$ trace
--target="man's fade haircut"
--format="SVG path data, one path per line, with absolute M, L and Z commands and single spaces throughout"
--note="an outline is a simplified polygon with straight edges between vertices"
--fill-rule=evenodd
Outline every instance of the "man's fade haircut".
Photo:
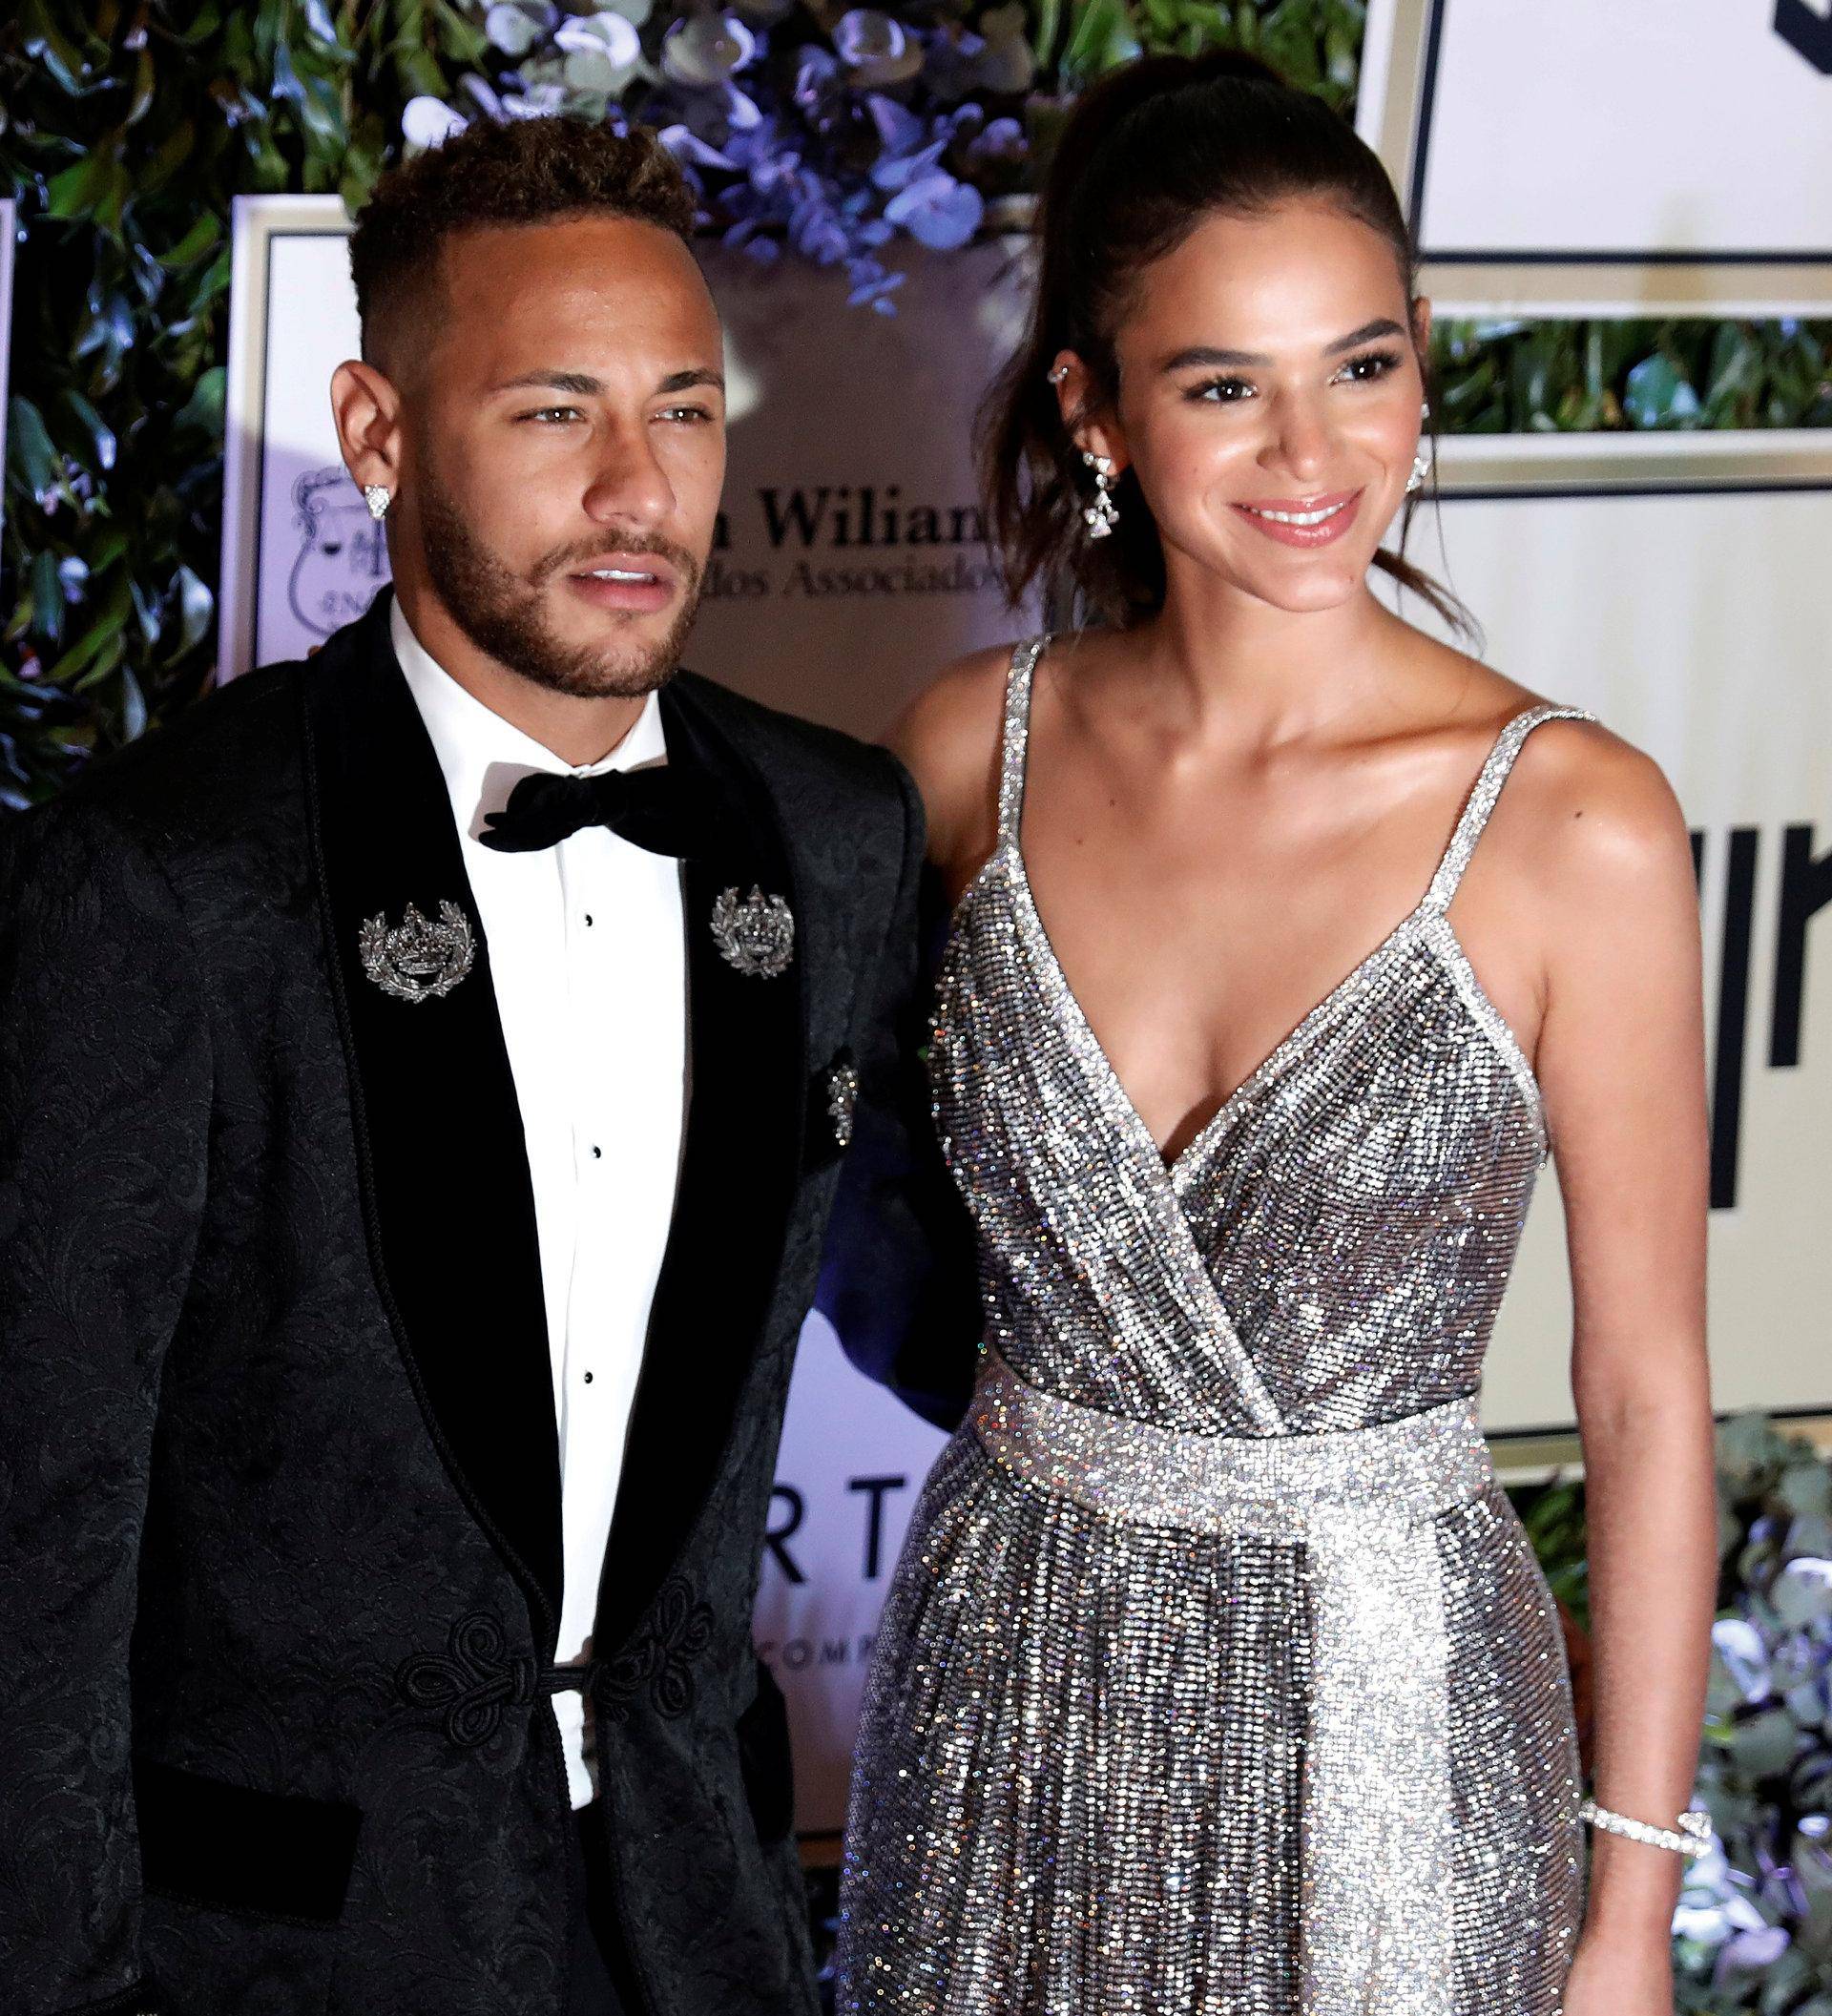
M 606 124 L 565 114 L 525 119 L 474 121 L 441 144 L 385 171 L 356 219 L 348 246 L 365 361 L 379 364 L 391 327 L 436 288 L 441 253 L 448 241 L 468 231 L 598 216 L 645 221 L 691 241 L 697 213 L 694 192 L 672 155 L 652 131 L 635 126 L 621 135 Z

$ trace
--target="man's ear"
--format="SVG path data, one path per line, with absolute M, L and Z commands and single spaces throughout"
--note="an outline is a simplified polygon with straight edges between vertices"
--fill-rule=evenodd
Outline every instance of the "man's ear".
M 392 381 L 377 367 L 360 360 L 347 360 L 337 366 L 330 383 L 331 404 L 344 464 L 360 489 L 379 485 L 394 494 L 402 484 L 401 394 Z

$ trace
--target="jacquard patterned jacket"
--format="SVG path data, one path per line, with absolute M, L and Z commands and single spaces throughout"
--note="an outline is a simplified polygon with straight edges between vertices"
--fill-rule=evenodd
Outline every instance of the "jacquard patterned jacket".
M 484 942 L 436 760 L 390 651 L 385 596 L 310 661 L 254 673 L 0 832 L 0 2006 L 10 2016 L 167 2009 L 178 2016 L 561 2016 L 571 1925 L 567 1789 L 550 1696 L 561 1564 L 558 1464 L 531 1188 Z M 895 1025 L 912 998 L 921 811 L 892 759 L 681 674 L 662 695 L 671 760 L 697 765 L 743 814 L 726 858 L 687 863 L 692 1094 L 675 1227 L 656 1297 L 601 1593 L 592 1674 L 606 1826 L 639 2016 L 799 2016 L 815 2008 L 781 1698 L 752 1652 L 749 1623 L 790 1363 L 842 1174 L 897 1218 L 901 1172 L 922 1154 Z M 364 920 L 456 903 L 476 937 L 473 968 L 441 999 L 403 1002 L 365 976 L 358 940 Z M 708 922 L 721 889 L 787 895 L 795 958 L 779 979 L 741 974 L 718 955 Z M 864 1080 L 850 1150 L 837 1140 L 830 1075 L 854 1060 Z

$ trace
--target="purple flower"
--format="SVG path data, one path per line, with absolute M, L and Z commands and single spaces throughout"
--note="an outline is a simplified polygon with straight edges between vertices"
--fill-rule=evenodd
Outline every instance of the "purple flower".
M 867 94 L 865 104 L 886 154 L 893 156 L 903 156 L 912 153 L 923 144 L 926 130 L 923 121 L 904 105 L 883 94 L 875 92 Z
M 684 166 L 702 166 L 733 171 L 739 166 L 730 156 L 697 137 L 683 124 L 675 124 L 661 130 L 657 136 L 663 146 Z
M 1719 1949 L 1715 1974 L 1715 1985 L 1721 1987 L 1729 1977 L 1737 1972 L 1765 1969 L 1775 1964 L 1788 1948 L 1790 1943 L 1787 1931 L 1782 1926 L 1769 1925 L 1761 1928 L 1738 1932 Z
M 791 241 L 799 252 L 820 265 L 831 265 L 844 257 L 848 248 L 844 228 L 827 198 L 819 196 L 805 197 L 796 204 L 788 220 L 788 229 Z
M 692 87 L 720 86 L 753 60 L 758 41 L 750 29 L 734 15 L 700 15 L 677 21 L 664 35 L 660 67 L 674 81 Z
M 923 80 L 934 95 L 943 101 L 963 98 L 975 88 L 978 65 L 987 46 L 982 37 L 957 23 L 943 23 L 928 41 Z
M 513 60 L 527 54 L 543 33 L 553 26 L 557 10 L 539 0 L 500 0 L 489 8 L 485 17 L 485 32 L 490 43 Z
M 881 159 L 871 170 L 871 180 L 877 188 L 890 192 L 902 191 L 938 172 L 937 164 L 947 144 L 945 136 L 912 154 L 901 156 L 890 156 Z
M 571 88 L 584 92 L 609 92 L 619 88 L 623 74 L 641 59 L 640 41 L 634 24 L 621 13 L 607 11 L 585 17 L 570 17 L 562 21 L 553 35 L 553 46 L 565 52 L 565 80 Z
M 402 130 L 404 138 L 410 147 L 423 150 L 437 147 L 453 135 L 465 130 L 468 123 L 464 116 L 436 97 L 424 94 L 411 98 L 402 112 Z
M 808 45 L 801 51 L 793 92 L 796 103 L 804 110 L 810 110 L 838 78 L 840 67 L 835 57 L 825 50 Z
M 848 306 L 870 306 L 877 313 L 887 315 L 894 313 L 894 305 L 888 297 L 904 282 L 906 276 L 899 272 L 887 272 L 873 259 L 853 261 L 848 271 L 851 288 L 847 298 Z
M 891 15 L 875 9 L 859 8 L 846 11 L 835 25 L 831 38 L 842 60 L 854 72 L 857 82 L 871 85 L 899 83 L 916 74 L 924 65 L 924 51 L 919 39 Z
M 1001 117 L 993 120 L 968 144 L 967 155 L 969 164 L 978 167 L 1014 167 L 1023 161 L 1028 151 L 1023 126 L 1014 118 Z
M 984 215 L 984 202 L 978 191 L 939 170 L 910 183 L 885 204 L 885 217 L 929 249 L 943 251 L 957 249 L 970 240 Z

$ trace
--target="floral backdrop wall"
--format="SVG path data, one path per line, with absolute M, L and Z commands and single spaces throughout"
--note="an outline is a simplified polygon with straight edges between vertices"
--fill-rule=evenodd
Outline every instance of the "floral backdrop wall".
M 434 141 L 454 120 L 555 112 L 658 126 L 702 193 L 706 230 L 760 260 L 840 267 L 861 313 L 894 313 L 906 246 L 956 247 L 980 231 L 1020 225 L 1068 102 L 1094 75 L 1143 52 L 1247 46 L 1346 111 L 1356 92 L 1364 10 L 1358 0 L 906 0 L 890 9 L 823 0 L 18 0 L 0 19 L 0 189 L 17 197 L 20 219 L 0 578 L 0 809 L 48 796 L 94 751 L 120 745 L 204 691 L 213 666 L 231 198 L 240 193 L 337 192 L 355 207 L 399 150 Z M 1832 425 L 1831 323 L 1443 322 L 1435 338 L 1439 424 L 1447 431 Z
M 705 231 L 758 260 L 839 268 L 860 314 L 894 314 L 908 244 L 945 252 L 988 230 L 1021 229 L 1068 103 L 1095 75 L 1144 52 L 1245 46 L 1344 111 L 1355 101 L 1364 10 L 1358 0 L 907 0 L 881 9 L 805 0 L 16 0 L 0 22 L 0 191 L 17 198 L 19 222 L 0 564 L 0 809 L 49 797 L 92 753 L 120 745 L 199 696 L 213 677 L 231 200 L 238 193 L 340 193 L 354 208 L 401 149 L 435 143 L 457 120 L 557 113 L 657 126 L 701 193 Z M 1685 2009 L 1832 2016 L 1832 1472 L 1807 1444 L 1741 1420 L 1721 1435 L 1722 1601 L 1699 1785 L 1718 1831 L 1713 1856 L 1691 1870 L 1675 1934 Z M 1438 414 L 1445 432 L 1832 426 L 1832 323 L 1443 321 L 1433 336 Z M 1520 1496 L 1530 1529 L 1581 1645 L 1585 1623 L 1582 1486 L 1557 1483 Z

